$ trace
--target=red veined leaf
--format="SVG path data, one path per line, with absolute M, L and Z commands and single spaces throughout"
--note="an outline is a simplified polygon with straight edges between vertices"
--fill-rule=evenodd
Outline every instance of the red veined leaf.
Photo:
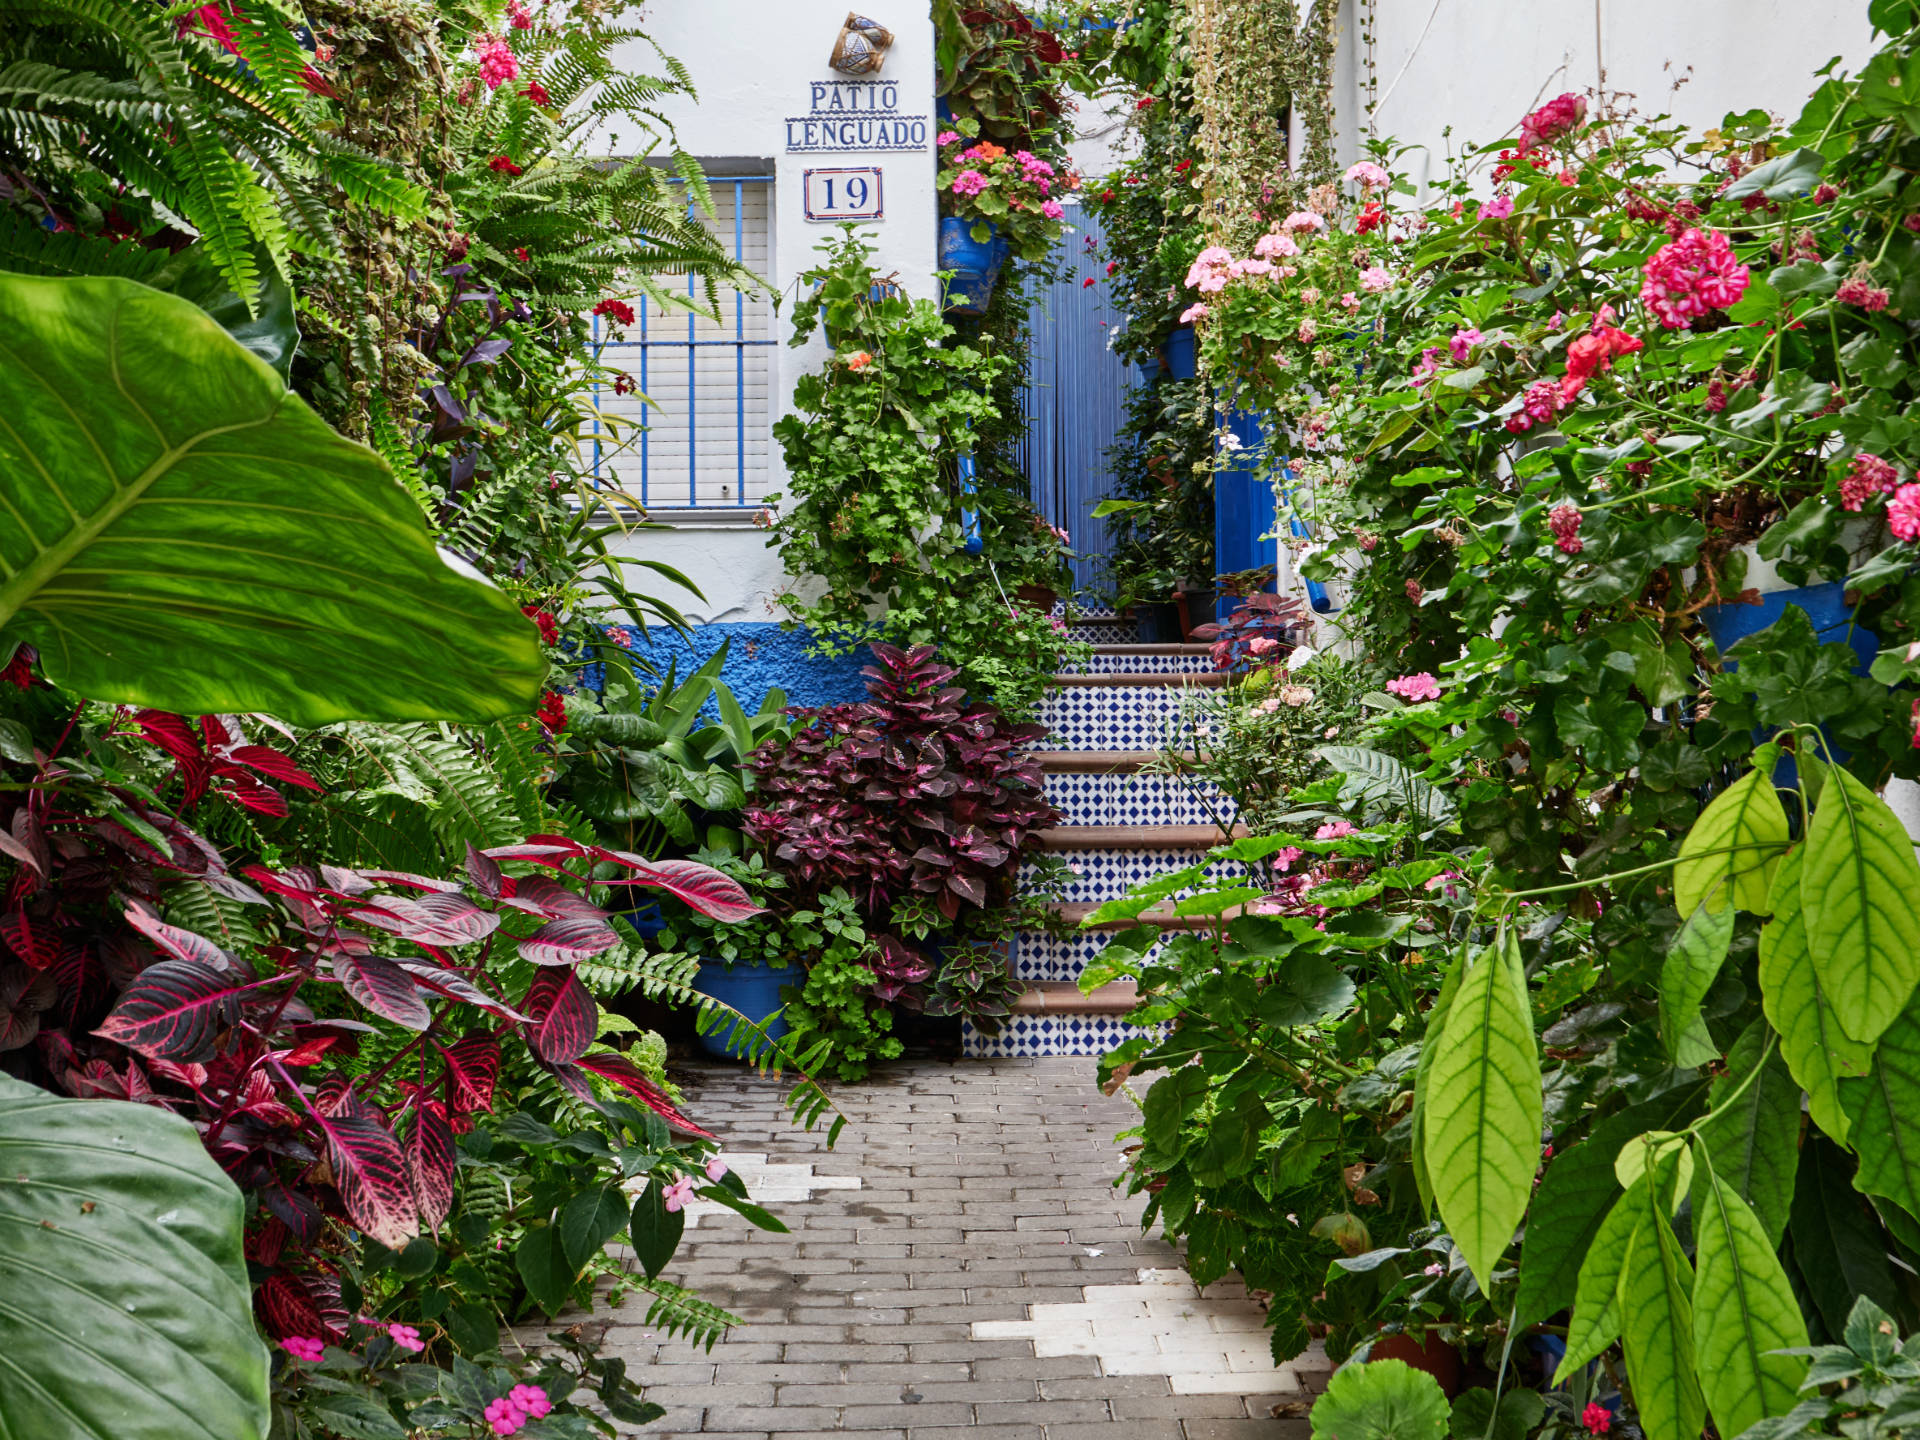
M 298 1277 L 282 1272 L 269 1275 L 255 1290 L 254 1303 L 262 1327 L 275 1338 L 343 1338 L 336 1334 L 330 1335 L 320 1310 Z
M 420 984 L 439 995 L 473 1005 L 502 1018 L 519 1022 L 527 1021 L 529 1017 L 502 1001 L 494 999 L 457 971 L 401 958 L 396 963 Z
M 430 944 L 459 945 L 482 939 L 499 926 L 499 916 L 482 909 L 463 895 L 430 893 L 414 899 L 386 895 L 375 905 L 350 912 L 351 919 L 399 934 L 404 938 Z
M 526 844 L 546 846 L 565 851 L 576 857 L 588 854 L 594 848 L 582 844 L 564 835 L 546 834 L 532 834 L 524 838 Z M 489 851 L 491 855 L 497 852 Z
M 563 845 L 523 843 L 488 848 L 481 853 L 497 861 L 519 860 L 558 869 L 569 859 L 577 857 L 582 848 L 573 842 L 567 842 Z
M 60 985 L 52 974 L 12 963 L 0 971 L 0 1052 L 21 1048 L 31 1042 L 39 1032 L 41 1014 L 51 1007 L 59 997 Z
M 231 717 L 217 714 L 199 716 L 199 726 L 206 745 L 213 749 L 226 750 L 244 743 L 246 739 L 236 720 Z
M 353 1224 L 386 1248 L 399 1250 L 418 1233 L 418 1218 L 407 1162 L 399 1142 L 378 1111 L 350 1092 L 341 1097 L 334 1114 L 319 1113 L 317 1120 L 326 1138 L 326 1158 L 332 1181 Z
M 351 997 L 372 1013 L 413 1030 L 424 1030 L 431 1021 L 431 1012 L 409 975 L 390 959 L 376 955 L 335 954 L 332 961 L 333 972 Z
M 606 923 L 604 917 L 595 919 L 568 917 L 547 922 L 529 937 L 516 943 L 521 957 L 537 965 L 548 966 L 569 966 L 584 958 L 602 953 L 618 943 L 619 937 Z
M 240 903 L 265 906 L 270 903 L 265 896 L 248 884 L 230 875 L 222 874 L 208 874 L 201 882 L 218 893 Z
M 370 893 L 376 886 L 358 872 L 351 869 L 323 863 L 319 867 L 321 882 L 331 892 L 350 897 L 356 897 Z
M 295 1241 L 304 1247 L 313 1245 L 320 1236 L 323 1217 L 317 1205 L 305 1194 L 288 1186 L 285 1182 L 276 1181 L 261 1192 L 263 1201 L 270 1213 L 284 1225 Z
M 142 737 L 177 760 L 197 760 L 202 757 L 203 747 L 200 736 L 186 719 L 180 716 L 152 709 L 143 709 L 134 715 L 134 721 L 142 733 Z
M 423 890 L 451 894 L 458 893 L 462 887 L 457 881 L 429 877 L 407 872 L 388 870 L 373 869 L 358 872 L 368 880 Z
M 599 1052 L 580 1056 L 575 1063 L 579 1066 L 603 1077 L 632 1094 L 676 1129 L 700 1138 L 717 1139 L 712 1134 L 689 1119 L 676 1107 L 666 1093 L 627 1057 L 616 1052 Z
M 29 809 L 23 805 L 15 810 L 10 825 L 10 832 L 0 832 L 0 847 L 44 877 L 51 865 L 52 859 L 43 828 Z
M 32 921 L 23 910 L 14 910 L 0 916 L 0 937 L 17 958 L 34 969 L 46 969 L 55 962 L 60 952 L 60 943 L 49 921 Z
M 219 1035 L 237 1023 L 241 997 L 263 982 L 237 980 L 234 975 L 185 960 L 168 960 L 146 967 L 94 1033 L 150 1056 L 185 1062 L 205 1060 L 215 1053 Z
M 501 1057 L 498 1040 L 490 1035 L 470 1035 L 450 1046 L 438 1047 L 446 1065 L 446 1103 L 449 1111 L 461 1115 L 476 1110 L 491 1110 Z
M 549 919 L 577 917 L 605 920 L 605 912 L 583 897 L 554 880 L 543 876 L 532 876 L 506 883 L 500 902 L 514 908 Z
M 275 1055 L 281 1065 L 288 1068 L 301 1068 L 315 1064 L 338 1043 L 341 1037 L 337 1035 L 323 1035 L 304 1040 L 294 1047 Z
M 218 787 L 219 793 L 235 803 L 252 812 L 277 818 L 289 815 L 289 805 L 281 793 L 243 771 L 226 776 Z
M 255 745 L 243 745 L 226 752 L 224 759 L 249 767 L 284 783 L 290 783 L 324 794 L 324 788 L 307 772 L 289 757 L 268 747 Z
M 128 901 L 125 910 L 125 917 L 131 925 L 177 959 L 194 962 L 212 969 L 236 972 L 240 970 L 232 955 L 213 942 L 198 934 L 166 923 L 139 901 Z
M 416 1204 L 421 1217 L 430 1228 L 436 1229 L 445 1221 L 453 1205 L 455 1161 L 454 1138 L 445 1109 L 439 1101 L 423 1095 L 417 1097 L 405 1152 Z
M 293 867 L 280 873 L 260 865 L 249 865 L 241 872 L 271 894 L 315 904 L 321 899 L 322 884 L 319 874 L 307 867 Z
M 530 1046 L 540 1059 L 555 1065 L 573 1061 L 586 1051 L 597 1035 L 598 1008 L 590 993 L 572 970 L 544 970 L 536 974 L 522 1006 L 533 1018 L 533 1023 L 525 1028 Z
M 589 1105 L 595 1104 L 597 1099 L 584 1071 L 576 1065 L 569 1063 L 556 1065 L 538 1062 L 551 1074 L 576 1098 Z
M 465 862 L 468 876 L 477 889 L 490 898 L 498 899 L 502 894 L 504 879 L 501 869 L 495 861 L 468 842 Z
M 635 872 L 631 878 L 610 880 L 608 884 L 636 886 L 666 890 L 704 915 L 724 923 L 736 923 L 762 913 L 764 908 L 754 904 L 740 884 L 716 869 L 687 860 L 648 861 L 628 852 L 596 850 L 595 854 L 627 866 Z

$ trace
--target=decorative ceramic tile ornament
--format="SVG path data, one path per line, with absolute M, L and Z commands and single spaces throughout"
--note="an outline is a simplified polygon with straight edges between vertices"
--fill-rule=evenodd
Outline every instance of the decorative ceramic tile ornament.
M 892 33 L 871 19 L 850 12 L 836 41 L 829 63 L 831 69 L 850 76 L 862 76 L 877 73 L 883 65 L 886 52 L 893 42 Z

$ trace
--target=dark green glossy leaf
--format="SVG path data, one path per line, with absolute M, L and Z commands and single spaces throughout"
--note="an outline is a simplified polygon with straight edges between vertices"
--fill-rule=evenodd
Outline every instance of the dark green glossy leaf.
M 1810 1132 L 1801 1156 L 1788 1232 L 1796 1267 L 1828 1332 L 1838 1336 L 1857 1296 L 1866 1295 L 1886 1308 L 1899 1305 L 1898 1294 L 1879 1225 L 1865 1199 L 1849 1183 L 1852 1160 L 1823 1136 Z
M 634 1201 L 631 1214 L 630 1237 L 638 1259 L 648 1279 L 656 1278 L 675 1254 L 684 1231 L 684 1214 L 679 1211 L 668 1211 L 665 1207 L 661 1181 L 656 1177 Z
M 627 1198 L 618 1188 L 611 1186 L 573 1196 L 562 1209 L 558 1221 L 564 1255 L 576 1274 L 617 1234 L 627 1225 L 629 1210 Z
M 1705 1148 L 1712 1174 L 1751 1207 L 1772 1245 L 1777 1245 L 1788 1223 L 1796 1174 L 1801 1123 L 1801 1091 L 1780 1054 L 1766 1023 L 1758 1019 L 1736 1040 L 1728 1056 L 1728 1074 L 1714 1083 L 1710 1114 L 1696 1126 L 1697 1142 Z M 1693 1189 L 1697 1215 L 1708 1169 L 1703 1167 Z

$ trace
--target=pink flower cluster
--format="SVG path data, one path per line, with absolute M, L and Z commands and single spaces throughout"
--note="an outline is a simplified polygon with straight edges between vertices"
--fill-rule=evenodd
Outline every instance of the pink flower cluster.
M 1281 222 L 1280 229 L 1288 233 L 1315 233 L 1326 229 L 1328 223 L 1324 217 L 1314 211 L 1298 211 L 1290 214 Z
M 1413 703 L 1440 699 L 1442 693 L 1435 677 L 1429 672 L 1420 672 L 1386 681 L 1385 688 L 1388 692 Z
M 484 1410 L 484 1417 L 494 1435 L 504 1437 L 518 1432 L 529 1419 L 542 1419 L 551 1412 L 551 1401 L 545 1390 L 536 1385 L 516 1385 L 508 1394 L 489 1403 Z
M 1550 380 L 1541 379 L 1530 384 L 1522 395 L 1522 408 L 1506 418 L 1503 427 L 1512 433 L 1525 433 L 1538 424 L 1550 423 L 1554 415 L 1571 403 L 1571 399 L 1563 394 L 1561 386 Z
M 1525 152 L 1552 141 L 1576 129 L 1584 122 L 1587 106 L 1586 98 L 1572 93 L 1562 93 L 1523 118 L 1520 128 L 1521 152 Z
M 1904 541 L 1920 540 L 1920 483 L 1909 483 L 1900 486 L 1888 504 L 1888 519 L 1890 528 L 1896 537 Z
M 398 1323 L 391 1323 L 386 1327 L 389 1338 L 398 1349 L 415 1354 L 423 1352 L 426 1348 L 416 1327 Z
M 1890 290 L 1872 286 L 1865 278 L 1854 276 L 1840 284 L 1834 297 L 1841 303 L 1856 305 L 1869 312 L 1878 312 L 1886 309 L 1890 300 Z
M 1323 824 L 1317 829 L 1313 838 L 1317 840 L 1324 840 L 1345 838 L 1354 834 L 1355 828 L 1350 821 L 1341 820 Z
M 1037 187 L 1043 196 L 1048 194 L 1056 172 L 1052 165 L 1027 151 L 1014 151 L 1014 160 L 1021 166 L 1023 178 Z
M 1220 246 L 1208 246 L 1199 253 L 1187 272 L 1185 284 L 1203 294 L 1214 294 L 1224 289 L 1235 262 L 1231 252 Z
M 514 29 L 532 29 L 534 24 L 534 17 L 521 0 L 508 0 L 506 12 L 510 27 Z
M 1372 161 L 1360 161 L 1348 168 L 1344 173 L 1343 179 L 1350 183 L 1357 183 L 1368 189 L 1385 189 L 1390 183 L 1390 176 L 1384 168 Z
M 1877 456 L 1863 452 L 1854 456 L 1848 474 L 1839 482 L 1843 510 L 1859 512 L 1868 499 L 1876 495 L 1894 493 L 1899 485 L 1899 471 L 1893 464 Z
M 1371 294 L 1382 293 L 1392 288 L 1394 282 L 1391 273 L 1381 266 L 1371 266 L 1362 271 L 1360 278 L 1361 288 Z
M 1468 364 L 1472 347 L 1480 343 L 1483 337 L 1479 328 L 1470 328 L 1457 329 L 1449 341 L 1448 350 L 1451 359 L 1458 365 L 1464 366 Z
M 1298 256 L 1301 252 L 1299 245 L 1290 235 L 1283 233 L 1271 232 L 1260 237 L 1254 244 L 1253 253 L 1255 257 L 1270 260 L 1277 256 L 1283 258 Z
M 1688 229 L 1645 261 L 1640 298 L 1667 329 L 1688 328 L 1711 309 L 1723 309 L 1737 303 L 1749 285 L 1749 268 L 1736 261 L 1727 237 L 1719 231 Z
M 958 131 L 948 130 L 939 133 L 936 138 L 936 144 L 943 148 L 958 141 L 962 138 Z
M 1207 317 L 1210 313 L 1210 309 L 1205 303 L 1197 302 L 1182 311 L 1179 317 L 1179 324 L 1192 324 Z
M 323 1339 L 306 1337 L 288 1337 L 281 1341 L 281 1348 L 297 1360 L 309 1363 L 317 1363 L 323 1358 L 325 1346 Z
M 519 78 L 519 61 L 507 41 L 500 37 L 489 33 L 480 35 L 473 44 L 479 63 L 481 78 L 490 90 L 497 89 L 503 84 Z
M 1579 537 L 1583 516 L 1581 510 L 1573 503 L 1563 503 L 1554 507 L 1549 514 L 1549 526 L 1555 538 L 1556 548 L 1565 554 L 1574 555 L 1583 552 L 1584 543 Z
M 969 196 L 976 195 L 986 189 L 989 182 L 985 174 L 969 167 L 958 174 L 952 184 L 951 189 L 956 194 Z
M 1482 221 L 1508 218 L 1513 214 L 1514 204 L 1511 196 L 1503 193 L 1481 204 L 1478 209 L 1477 218 Z

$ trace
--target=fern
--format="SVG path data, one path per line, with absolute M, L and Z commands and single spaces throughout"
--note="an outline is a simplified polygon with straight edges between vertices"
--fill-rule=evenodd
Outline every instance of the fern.
M 718 1306 L 700 1299 L 690 1291 L 664 1280 L 635 1277 L 632 1283 L 654 1298 L 643 1321 L 645 1326 L 659 1329 L 666 1338 L 683 1337 L 709 1350 L 734 1327 L 743 1323 L 740 1319 Z

